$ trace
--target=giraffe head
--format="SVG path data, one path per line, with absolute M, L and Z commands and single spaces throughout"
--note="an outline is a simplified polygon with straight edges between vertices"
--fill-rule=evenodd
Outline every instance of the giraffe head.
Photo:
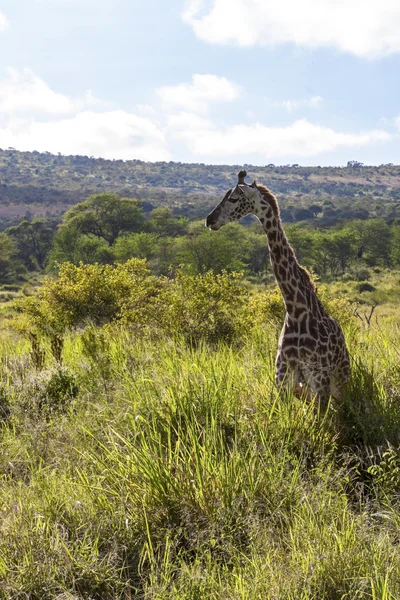
M 246 171 L 240 171 L 238 178 L 238 183 L 235 188 L 231 188 L 225 195 L 223 199 L 206 218 L 206 227 L 213 230 L 217 230 L 224 225 L 230 222 L 238 220 L 250 213 L 254 210 L 256 199 L 261 196 L 260 192 L 257 187 L 255 181 L 250 186 L 243 181 L 247 174 Z

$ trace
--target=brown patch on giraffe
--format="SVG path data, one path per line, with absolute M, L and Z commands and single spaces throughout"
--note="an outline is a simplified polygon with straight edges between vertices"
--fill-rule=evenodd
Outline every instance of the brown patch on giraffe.
M 279 274 L 281 278 L 282 279 L 286 279 L 286 270 L 283 265 L 279 266 Z
M 302 342 L 303 347 L 307 347 L 309 349 L 315 349 L 317 344 L 317 340 L 312 337 L 307 337 L 303 339 Z
M 299 354 L 298 348 L 293 346 L 290 347 L 289 347 L 285 350 L 285 354 L 289 359 L 292 358 L 297 358 Z
M 295 310 L 294 314 L 294 318 L 297 320 L 299 320 L 301 316 L 305 314 L 306 309 L 303 307 L 297 307 Z
M 300 323 L 300 334 L 308 334 L 308 321 L 305 317 Z
M 303 294 L 300 290 L 297 290 L 296 301 L 300 303 L 305 304 L 306 302 L 305 296 Z

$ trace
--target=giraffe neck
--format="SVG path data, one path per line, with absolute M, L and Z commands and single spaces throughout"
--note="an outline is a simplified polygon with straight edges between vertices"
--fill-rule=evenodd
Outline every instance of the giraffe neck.
M 297 261 L 294 251 L 290 245 L 282 226 L 278 211 L 275 213 L 270 204 L 264 198 L 256 203 L 254 214 L 260 221 L 267 236 L 271 263 L 275 277 L 281 291 L 288 315 L 293 318 L 299 318 L 307 310 L 314 310 L 319 308 L 320 303 L 314 291 L 313 286 L 307 274 Z M 274 197 L 275 206 L 276 201 Z

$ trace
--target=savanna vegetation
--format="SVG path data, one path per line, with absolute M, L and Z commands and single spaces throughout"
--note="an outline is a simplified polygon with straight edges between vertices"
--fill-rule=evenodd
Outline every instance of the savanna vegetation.
M 121 265 L 61 265 L 57 279 L 48 278 L 35 295 L 18 301 L 18 311 L 4 327 L 1 345 L 1 438 L 0 593 L 2 598 L 98 598 L 220 599 L 397 598 L 400 593 L 399 525 L 400 413 L 399 331 L 396 316 L 380 314 L 378 321 L 355 317 L 352 304 L 323 287 L 319 292 L 329 312 L 342 322 L 352 357 L 353 379 L 341 404 L 333 402 L 326 416 L 318 415 L 311 401 L 286 394 L 274 387 L 274 357 L 284 309 L 277 291 L 250 287 L 236 274 L 186 274 L 180 270 L 174 278 L 153 275 L 143 260 L 132 259 Z
M 393 192 L 398 167 L 384 166 L 383 197 L 361 200 L 358 189 L 345 219 L 338 202 L 316 198 L 323 177 L 332 182 L 340 173 L 375 186 L 377 171 L 354 162 L 342 170 L 310 170 L 270 165 L 265 169 L 290 190 L 301 178 L 315 186 L 312 198 L 283 203 L 282 217 L 300 262 L 313 273 L 323 304 L 342 325 L 351 356 L 353 377 L 342 402 L 332 401 L 324 416 L 307 397 L 296 398 L 274 386 L 274 361 L 284 310 L 269 264 L 265 234 L 257 223 L 231 224 L 217 233 L 206 230 L 193 211 L 177 211 L 174 205 L 146 204 L 142 196 L 114 189 L 117 174 L 127 168 L 141 170 L 150 195 L 151 176 L 167 177 L 169 165 L 58 156 L 9 150 L 0 154 L 11 170 L 14 192 L 31 177 L 47 176 L 60 190 L 71 165 L 77 168 L 75 187 L 107 166 L 110 187 L 73 197 L 63 216 L 27 214 L 0 233 L 0 330 L 0 599 L 149 599 L 393 600 L 400 597 L 400 369 L 399 288 L 400 274 L 400 229 Z M 191 170 L 193 187 L 199 187 L 207 169 L 210 185 L 229 188 L 237 169 L 172 164 L 187 198 Z M 38 171 L 24 171 L 31 160 Z

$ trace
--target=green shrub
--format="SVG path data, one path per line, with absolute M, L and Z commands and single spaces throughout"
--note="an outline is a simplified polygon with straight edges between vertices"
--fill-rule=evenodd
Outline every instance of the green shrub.
M 45 406 L 51 410 L 58 409 L 65 407 L 70 401 L 76 397 L 79 391 L 79 387 L 75 376 L 67 370 L 62 368 L 60 368 L 51 373 L 45 387 L 44 392 L 40 400 L 41 409 Z
M 31 374 L 23 380 L 19 382 L 19 404 L 24 410 L 42 415 L 46 417 L 57 412 L 64 412 L 67 407 L 73 399 L 77 397 L 79 390 L 79 386 L 75 375 L 67 369 L 62 367 L 55 368 L 57 369 L 52 368 Z
M 220 341 L 231 342 L 240 340 L 253 328 L 268 324 L 280 329 L 285 313 L 285 307 L 278 287 L 271 291 L 252 291 L 243 283 L 241 274 L 223 272 L 217 275 L 210 271 L 203 274 L 190 275 L 179 269 L 174 279 L 152 276 L 144 260 L 133 259 L 115 266 L 98 264 L 77 266 L 67 263 L 61 265 L 58 279 L 47 279 L 36 297 L 29 297 L 18 301 L 21 314 L 16 323 L 17 327 L 38 343 L 40 336 L 50 337 L 52 353 L 57 362 L 61 360 L 62 341 L 60 337 L 67 330 L 91 324 L 95 326 L 118 322 L 136 332 L 156 334 L 183 335 L 188 342 L 197 344 L 201 339 L 213 344 Z M 323 289 L 321 296 L 329 313 L 343 321 L 353 317 L 349 302 L 335 298 L 328 298 Z M 85 338 L 88 351 L 90 355 L 93 340 Z
M 249 291 L 240 283 L 241 275 L 223 272 L 216 275 L 210 271 L 204 274 L 192 275 L 178 274 L 176 278 L 169 286 L 166 297 L 167 307 L 164 316 L 163 328 L 172 333 L 182 333 L 191 343 L 195 343 L 202 339 L 213 343 L 221 341 L 232 342 L 234 338 L 247 333 L 251 325 L 251 320 L 246 308 L 249 297 Z
M 362 293 L 365 292 L 372 292 L 376 290 L 376 287 L 371 284 L 370 284 L 367 282 L 362 282 L 364 283 L 360 283 L 357 287 L 358 292 Z
M 61 333 L 68 329 L 74 328 L 91 322 L 97 325 L 119 320 L 122 308 L 133 296 L 142 308 L 147 304 L 148 297 L 152 295 L 157 284 L 156 279 L 151 277 L 144 260 L 132 259 L 123 265 L 81 264 L 77 266 L 67 262 L 60 266 L 59 277 L 46 279 L 37 296 L 22 299 L 18 306 L 23 318 L 18 319 L 16 325 L 20 330 L 33 330 L 49 336 Z
M 267 292 L 261 291 L 256 291 L 251 296 L 247 307 L 251 316 L 252 321 L 256 324 L 260 326 L 264 324 L 272 324 L 279 328 L 283 323 L 285 315 L 285 306 L 279 288 L 277 287 L 272 291 Z
M 371 275 L 370 269 L 361 267 L 361 268 L 356 269 L 353 271 L 354 279 L 355 279 L 360 282 L 367 281 L 370 279 Z
M 249 317 L 244 309 L 250 295 L 246 287 L 241 284 L 239 275 L 223 273 L 215 276 L 212 272 L 200 275 L 187 275 L 179 271 L 175 279 L 170 280 L 164 277 L 155 277 L 151 275 L 144 260 L 132 259 L 126 263 L 115 266 L 94 264 L 77 266 L 67 263 L 61 265 L 58 279 L 47 279 L 36 297 L 23 298 L 19 303 L 20 315 L 15 326 L 32 337 L 39 333 L 53 339 L 67 330 L 91 323 L 95 325 L 118 322 L 142 331 L 163 331 L 169 334 L 182 333 L 191 343 L 203 339 L 213 342 L 221 340 L 232 341 L 237 334 L 246 332 L 250 325 Z

